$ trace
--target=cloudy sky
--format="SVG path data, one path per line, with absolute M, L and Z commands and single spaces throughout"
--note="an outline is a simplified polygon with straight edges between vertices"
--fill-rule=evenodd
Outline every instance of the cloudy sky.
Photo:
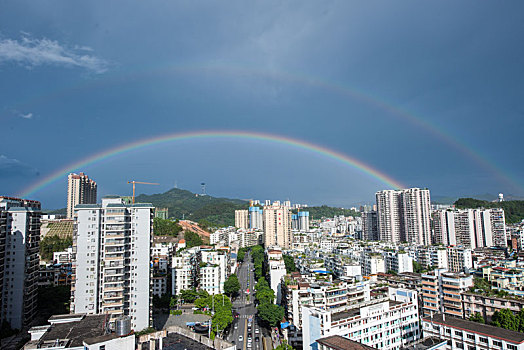
M 353 157 L 402 184 L 429 188 L 436 195 L 499 193 L 524 195 L 524 105 L 524 4 L 520 1 L 373 1 L 262 1 L 258 2 L 232 1 L 201 2 L 187 1 L 88 1 L 0 1 L 0 194 L 16 195 L 61 169 L 103 151 L 160 135 L 207 130 L 261 132 L 301 140 Z M 315 204 L 345 205 L 372 200 L 374 192 L 390 186 L 355 167 L 308 150 L 269 141 L 227 138 L 196 138 L 144 147 L 79 168 L 99 183 L 99 194 L 129 194 L 128 180 L 159 182 L 160 186 L 140 187 L 139 192 L 160 192 L 175 186 L 199 192 L 200 182 L 206 182 L 209 194 L 239 198 L 284 199 Z M 65 176 L 29 195 L 48 208 L 65 207 L 66 180 Z

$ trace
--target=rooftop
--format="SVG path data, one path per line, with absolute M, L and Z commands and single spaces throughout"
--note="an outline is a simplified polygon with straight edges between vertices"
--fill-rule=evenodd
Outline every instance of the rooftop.
M 464 319 L 447 316 L 444 321 L 442 313 L 434 315 L 432 320 L 428 317 L 424 317 L 423 320 L 427 322 L 433 322 L 433 324 L 439 324 L 479 334 L 488 336 L 499 339 L 502 339 L 510 342 L 519 344 L 524 342 L 524 333 L 509 330 L 489 325 L 482 324 Z
M 318 343 L 336 350 L 357 350 L 374 349 L 371 347 L 351 340 L 338 335 L 333 335 L 335 336 L 330 336 L 323 338 L 317 340 L 317 344 Z
M 35 349 L 44 343 L 56 342 L 58 340 L 67 347 L 83 347 L 83 341 L 90 338 L 100 337 L 105 335 L 104 327 L 106 316 L 104 315 L 86 315 L 81 320 L 77 320 L 80 315 L 58 315 L 50 318 L 49 322 L 70 318 L 71 322 L 56 323 L 52 324 L 46 333 L 38 340 L 31 342 L 34 347 L 28 347 Z M 113 333 L 112 337 L 117 337 Z

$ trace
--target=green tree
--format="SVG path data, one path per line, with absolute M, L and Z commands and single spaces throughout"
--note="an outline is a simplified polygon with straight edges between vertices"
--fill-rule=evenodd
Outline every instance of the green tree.
M 193 289 L 189 289 L 191 290 L 182 290 L 180 293 L 180 299 L 184 301 L 186 303 L 191 303 L 195 301 L 198 297 L 198 293 Z
M 61 238 L 57 235 L 53 235 L 49 236 L 45 236 L 40 242 L 40 255 L 43 260 L 50 261 L 53 259 L 53 253 L 56 252 L 62 251 L 66 249 L 71 246 L 73 242 L 71 237 Z
M 412 265 L 413 263 L 413 272 L 418 273 L 422 273 L 424 270 L 423 266 L 419 263 L 413 260 Z
M 495 311 L 492 317 L 492 325 L 506 329 L 516 331 L 518 331 L 519 327 L 519 321 L 512 311 L 508 309 L 502 309 L 499 311 Z
M 517 317 L 519 324 L 519 330 L 520 332 L 524 332 L 524 309 L 521 309 L 518 314 Z
M 244 261 L 245 254 L 246 252 L 246 248 L 240 248 L 237 254 L 237 261 L 242 262 Z
M 475 314 L 470 315 L 469 320 L 472 321 L 484 324 L 485 322 L 484 318 L 482 316 L 479 312 L 473 313 Z
M 293 347 L 291 346 L 284 340 L 281 344 L 274 349 L 275 350 L 293 350 Z
M 283 257 L 287 273 L 296 272 L 297 270 L 296 265 L 295 267 L 295 262 L 293 257 L 289 255 L 283 255 Z
M 257 310 L 258 310 L 258 314 L 261 320 L 262 320 L 268 324 L 272 327 L 277 327 L 284 317 L 284 309 L 280 306 L 275 304 L 269 303 L 265 303 L 258 305 Z
M 177 236 L 179 232 L 183 231 L 182 230 L 182 227 L 176 222 L 172 220 L 155 217 L 154 219 L 153 226 L 153 231 L 154 235 L 160 235 L 164 236 L 168 235 L 173 236 Z
M 203 245 L 203 241 L 201 237 L 199 235 L 194 232 L 190 231 L 185 231 L 184 236 L 184 237 L 186 241 L 186 248 L 191 248 L 197 246 Z
M 198 222 L 199 227 L 203 229 L 204 230 L 208 231 L 210 227 L 214 226 L 213 225 L 212 223 L 205 219 L 200 219 Z
M 233 274 L 228 277 L 228 278 L 224 283 L 224 290 L 225 294 L 231 297 L 231 296 L 235 295 L 239 292 L 241 287 L 238 279 L 237 275 Z

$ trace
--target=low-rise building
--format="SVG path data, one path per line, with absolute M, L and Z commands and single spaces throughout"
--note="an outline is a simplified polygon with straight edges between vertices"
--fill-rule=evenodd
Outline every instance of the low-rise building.
M 524 333 L 509 330 L 449 316 L 440 313 L 429 317 L 422 318 L 422 328 L 424 336 L 428 336 L 437 337 L 447 341 L 447 345 L 446 349 L 481 350 L 495 349 L 520 350 L 524 349 Z
M 373 300 L 359 304 L 355 304 L 341 311 L 324 310 L 313 307 L 303 307 L 303 350 L 310 350 L 318 348 L 318 340 L 325 337 L 338 335 L 371 347 L 383 349 L 397 349 L 420 338 L 417 292 L 403 289 L 388 288 L 388 298 Z
M 112 333 L 108 332 L 107 321 L 107 315 L 64 314 L 66 315 L 54 315 L 48 321 L 50 325 L 38 326 L 28 329 L 32 339 L 24 345 L 23 349 L 27 350 L 40 349 L 72 349 L 98 350 L 102 349 L 107 350 L 118 350 L 135 349 L 135 335 L 130 332 L 122 334 Z

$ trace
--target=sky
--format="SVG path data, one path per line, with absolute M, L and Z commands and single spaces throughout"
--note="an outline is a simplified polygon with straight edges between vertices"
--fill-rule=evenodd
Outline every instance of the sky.
M 131 193 L 127 180 L 155 182 L 160 185 L 137 187 L 139 193 L 159 193 L 176 186 L 199 193 L 201 181 L 207 184 L 207 194 L 233 198 L 287 200 L 302 203 L 344 206 L 373 201 L 375 192 L 392 186 L 355 167 L 306 149 L 276 142 L 243 138 L 195 138 L 146 146 L 75 169 L 66 166 L 114 148 L 167 134 L 215 130 L 265 133 L 302 141 L 352 157 L 407 187 L 428 187 L 433 195 L 456 196 L 487 193 L 524 196 L 524 105 L 524 4 L 520 1 L 370 1 L 198 1 L 16 1 L 0 1 L 0 195 L 16 196 L 60 170 L 85 172 L 99 184 L 99 195 Z M 66 175 L 27 195 L 41 201 L 44 208 L 66 207 Z

